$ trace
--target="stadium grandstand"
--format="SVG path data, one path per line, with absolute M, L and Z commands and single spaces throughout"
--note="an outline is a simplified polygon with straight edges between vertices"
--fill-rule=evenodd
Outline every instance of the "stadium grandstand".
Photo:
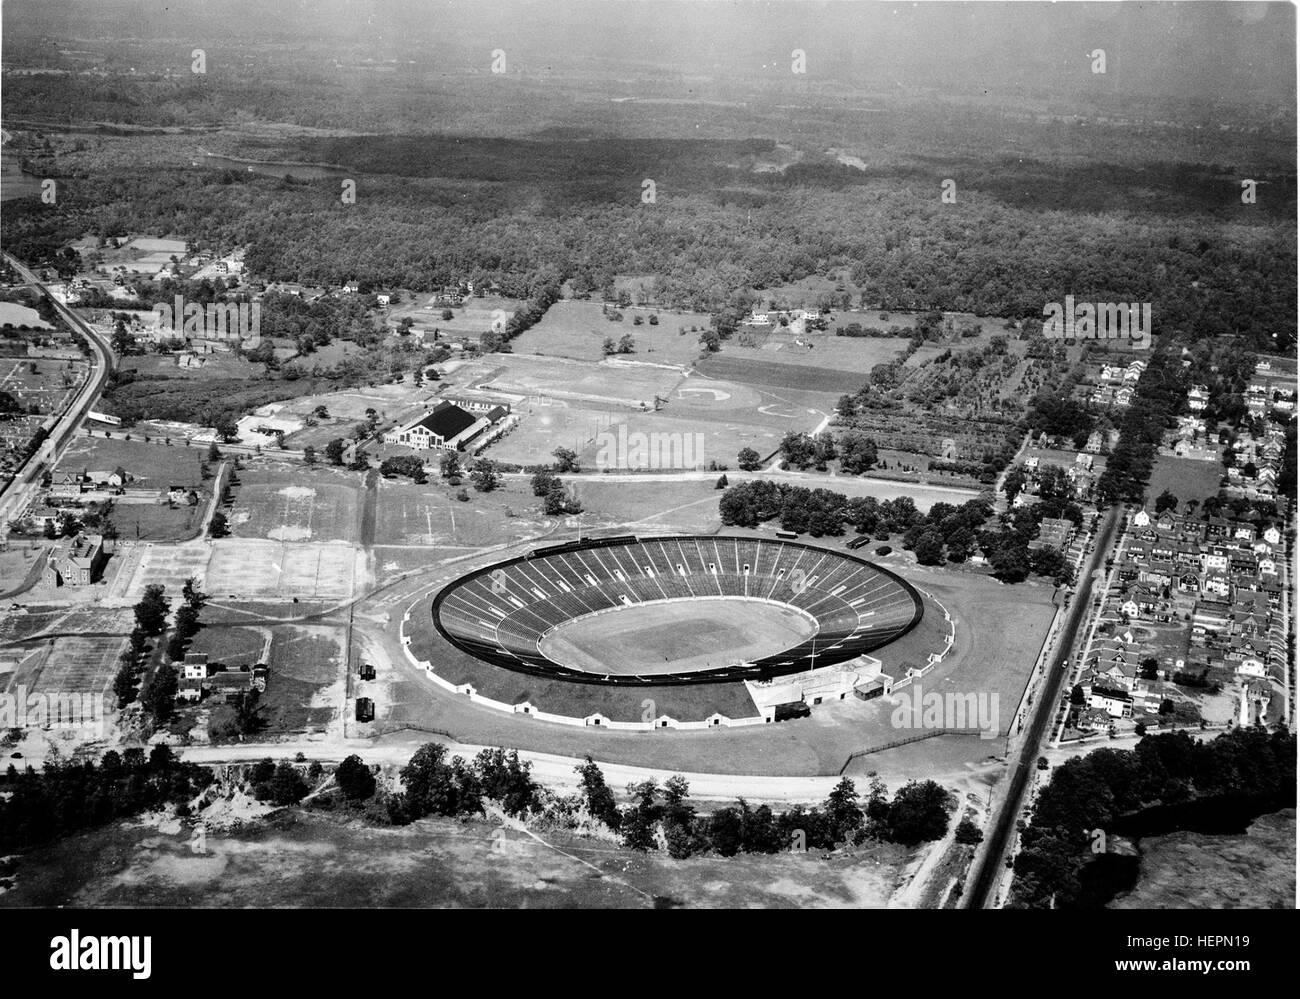
M 914 587 L 891 572 L 847 554 L 791 541 L 735 537 L 683 536 L 639 538 L 628 536 L 542 549 L 525 556 L 483 568 L 448 585 L 432 601 L 434 626 L 450 644 L 484 661 L 524 673 L 577 682 L 626 685 L 707 683 L 769 679 L 851 660 L 900 638 L 922 620 L 922 602 Z M 605 674 L 550 660 L 541 650 L 544 636 L 572 620 L 639 605 L 702 598 L 729 598 L 777 603 L 793 609 L 813 624 L 812 634 L 802 643 L 763 659 L 674 673 Z

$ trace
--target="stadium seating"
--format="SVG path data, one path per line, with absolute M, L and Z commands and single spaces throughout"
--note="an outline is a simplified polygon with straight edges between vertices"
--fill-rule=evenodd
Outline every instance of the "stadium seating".
M 896 575 L 845 553 L 789 541 L 722 537 L 621 538 L 587 548 L 567 546 L 485 568 L 448 586 L 434 599 L 433 612 L 438 628 L 450 642 L 477 657 L 510 669 L 589 682 L 626 683 L 687 683 L 774 676 L 849 659 L 895 640 L 921 620 L 921 601 L 913 588 Z M 806 613 L 816 621 L 816 633 L 800 645 L 750 665 L 676 674 L 601 677 L 548 660 L 539 650 L 543 636 L 568 620 L 631 605 L 711 597 L 735 597 L 779 602 Z

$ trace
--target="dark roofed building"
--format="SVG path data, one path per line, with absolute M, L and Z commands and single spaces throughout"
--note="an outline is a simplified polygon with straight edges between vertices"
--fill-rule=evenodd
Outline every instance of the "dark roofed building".
M 422 416 L 406 423 L 385 434 L 384 443 L 406 446 L 419 450 L 441 449 L 453 451 L 459 443 L 472 437 L 482 422 L 485 426 L 487 421 L 473 415 L 454 403 L 444 400 Z

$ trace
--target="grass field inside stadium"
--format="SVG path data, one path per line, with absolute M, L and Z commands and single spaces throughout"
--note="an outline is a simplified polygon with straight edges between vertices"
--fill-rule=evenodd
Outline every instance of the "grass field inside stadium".
M 543 654 L 557 663 L 604 674 L 655 674 L 721 667 L 753 661 L 795 647 L 814 633 L 815 625 L 798 611 L 765 602 L 715 598 L 698 598 L 689 600 L 634 605 L 566 622 L 544 637 L 539 645 Z

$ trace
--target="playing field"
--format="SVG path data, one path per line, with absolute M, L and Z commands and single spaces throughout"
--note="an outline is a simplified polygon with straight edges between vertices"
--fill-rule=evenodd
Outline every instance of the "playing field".
M 240 484 L 236 487 L 233 507 L 226 515 L 235 536 L 283 541 L 351 541 L 355 539 L 357 527 L 357 476 L 349 483 L 329 481 L 336 474 L 326 469 L 319 474 L 306 474 L 298 470 L 281 472 L 263 472 L 248 470 L 240 473 Z
M 541 640 L 541 652 L 553 661 L 594 672 L 621 674 L 667 673 L 737 664 L 772 655 L 799 644 L 813 633 L 815 627 L 807 618 L 790 609 L 763 602 L 700 598 L 688 600 L 642 604 L 609 611 L 563 624 Z
M 240 539 L 223 539 L 215 543 L 206 575 L 205 587 L 215 600 L 304 599 L 341 600 L 351 596 L 356 569 L 357 553 L 351 545 L 331 543 L 288 544 Z

